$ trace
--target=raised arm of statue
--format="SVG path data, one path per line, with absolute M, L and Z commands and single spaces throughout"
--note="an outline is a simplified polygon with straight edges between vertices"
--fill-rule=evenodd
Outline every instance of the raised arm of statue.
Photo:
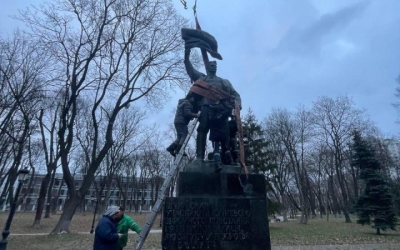
M 199 79 L 203 74 L 195 69 L 194 68 L 190 61 L 189 57 L 190 55 L 190 49 L 185 49 L 184 63 L 185 65 L 186 71 L 189 76 L 193 82 Z

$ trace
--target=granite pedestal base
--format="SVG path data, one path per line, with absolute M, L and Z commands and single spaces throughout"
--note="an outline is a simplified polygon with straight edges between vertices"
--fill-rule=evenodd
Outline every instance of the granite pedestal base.
M 215 169 L 213 160 L 194 160 L 188 164 L 184 167 L 183 172 L 194 172 L 199 173 L 197 172 L 204 173 L 214 173 Z M 222 169 L 221 173 L 235 173 L 239 174 L 241 172 L 241 168 L 240 165 L 222 165 Z
M 192 249 L 239 250 L 271 250 L 270 241 L 264 175 L 251 175 L 247 176 L 229 173 L 180 172 L 178 178 L 177 197 L 166 198 L 163 210 L 162 250 Z

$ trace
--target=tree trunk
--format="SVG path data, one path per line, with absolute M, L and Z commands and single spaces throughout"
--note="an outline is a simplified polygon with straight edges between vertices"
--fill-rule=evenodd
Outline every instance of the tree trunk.
M 8 204 L 9 197 L 11 192 L 10 191 L 8 177 L 7 180 L 6 180 L 0 197 L 5 197 L 2 203 L 0 204 L 6 206 L 7 202 Z
M 308 190 L 308 201 L 309 207 L 311 211 L 310 210 L 313 219 L 315 219 L 317 217 L 316 212 L 316 205 L 314 192 L 313 188 L 312 188 L 309 180 L 307 170 L 305 174 L 307 188 Z
M 382 234 L 380 232 L 380 228 L 377 228 L 377 235 L 378 235 Z
M 130 213 L 132 209 L 133 197 L 133 183 L 131 184 L 132 186 L 131 185 L 130 195 L 129 210 Z
M 335 219 L 337 216 L 338 210 L 339 204 L 338 206 L 338 201 L 334 189 L 335 191 L 334 185 L 333 176 L 329 176 L 328 181 L 328 194 L 330 194 L 332 203 L 332 208 Z M 328 196 L 329 198 L 329 195 Z
M 56 171 L 54 170 L 53 170 L 51 175 L 50 184 L 48 185 L 47 194 L 47 200 L 45 210 L 45 214 L 44 218 L 50 218 L 51 207 L 53 196 L 53 191 L 52 193 L 54 183 L 55 175 Z
M 70 196 L 70 198 L 66 201 L 63 212 L 57 224 L 51 233 L 55 234 L 59 233 L 68 232 L 69 234 L 69 226 L 74 215 L 76 210 L 82 201 L 82 199 L 76 196 Z
M 65 180 L 61 179 L 59 185 L 60 185 L 57 192 L 57 197 L 56 195 L 55 201 L 52 208 L 52 213 L 55 214 L 56 214 L 57 210 L 58 202 L 60 195 L 61 189 L 64 182 L 64 181 Z
M 6 202 L 7 205 L 9 203 L 11 206 L 11 203 L 14 197 L 14 185 L 17 179 L 17 169 L 13 167 L 11 168 L 10 168 L 8 173 L 8 177 L 4 186 L 3 193 L 4 194 L 8 194 L 5 202 Z
M 34 221 L 32 227 L 35 228 L 39 228 L 40 226 L 40 222 L 42 215 L 43 210 L 46 196 L 47 187 L 50 180 L 50 172 L 47 172 L 42 181 L 39 193 L 36 212 Z
M 348 207 L 348 198 L 344 182 L 344 178 L 338 176 L 338 180 L 340 188 L 341 188 L 343 200 L 343 213 L 345 217 L 345 223 L 351 223 L 350 214 L 349 216 Z M 339 171 L 338 170 L 337 174 L 340 175 Z
M 324 207 L 322 195 L 320 191 L 318 193 L 318 197 L 317 197 L 319 205 L 320 215 L 321 220 L 323 217 L 324 214 L 325 216 L 327 212 L 325 207 Z
M 300 223 L 303 224 L 307 224 L 308 222 L 309 213 L 308 212 L 308 207 L 306 203 L 306 199 L 302 193 L 304 192 L 301 192 L 300 194 L 301 208 L 302 208 L 301 215 Z
M 26 189 L 26 191 L 24 195 L 23 194 L 23 199 L 25 199 L 24 209 L 23 207 L 24 212 L 25 212 L 29 203 L 28 202 L 28 198 L 25 197 L 27 197 L 31 194 L 31 190 L 32 188 L 33 182 L 35 175 L 35 168 L 31 165 L 33 164 L 30 164 L 31 170 L 32 170 L 28 186 Z
M 151 186 L 150 201 L 150 205 L 154 205 L 155 200 L 154 191 L 154 176 L 151 181 Z
M 309 212 L 310 206 L 309 200 L 307 195 L 306 180 L 304 180 L 308 177 L 304 174 L 304 171 L 299 170 L 299 180 L 298 184 L 299 190 L 299 195 L 301 207 L 302 208 L 301 213 L 301 218 L 300 223 L 305 224 L 309 223 L 308 222 L 309 216 Z

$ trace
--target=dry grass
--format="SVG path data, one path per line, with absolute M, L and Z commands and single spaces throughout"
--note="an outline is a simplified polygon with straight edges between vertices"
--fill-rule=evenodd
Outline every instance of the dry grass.
M 53 235 L 11 235 L 14 234 L 37 234 L 50 233 L 60 217 L 60 214 L 53 215 L 48 219 L 42 219 L 41 222 L 40 228 L 32 228 L 35 213 L 25 212 L 15 214 L 10 230 L 11 234 L 8 239 L 9 239 L 8 250 L 12 249 L 19 250 L 23 249 L 32 250 L 52 250 L 56 249 L 63 250 L 83 250 L 92 249 L 93 239 L 94 236 L 89 234 L 77 234 L 82 232 L 89 233 L 90 231 L 93 218 L 93 213 L 79 214 L 81 213 L 76 214 L 73 218 L 70 225 L 70 230 L 71 234 Z M 147 249 L 152 249 L 161 245 L 161 234 L 149 234 L 149 235 L 144 246 Z M 144 213 L 140 214 L 125 212 L 130 216 L 140 225 L 144 225 L 147 217 L 149 213 Z M 130 234 L 128 246 L 133 246 L 138 236 L 135 234 Z M 0 213 L 0 226 L 3 226 L 9 213 Z M 159 215 L 154 222 L 153 229 L 161 229 Z M 96 215 L 95 226 L 100 218 L 102 215 Z
M 273 246 L 279 246 L 272 249 L 400 249 L 400 233 L 396 231 L 388 231 L 379 236 L 375 235 L 375 231 L 370 226 L 362 226 L 355 223 L 344 223 L 344 218 L 331 218 L 329 222 L 323 219 L 312 219 L 308 225 L 301 225 L 297 221 L 283 222 L 270 224 L 271 241 Z M 9 250 L 18 250 L 22 249 L 33 250 L 67 250 L 72 249 L 77 250 L 92 249 L 93 239 L 93 235 L 87 234 L 79 234 L 76 232 L 89 232 L 91 227 L 92 218 L 93 214 L 77 214 L 73 219 L 70 227 L 72 234 L 52 235 L 41 235 L 33 236 L 25 235 L 21 236 L 12 234 L 17 234 L 49 233 L 53 227 L 57 222 L 60 215 L 56 215 L 49 219 L 43 219 L 41 228 L 37 229 L 31 228 L 34 216 L 34 213 L 17 213 L 14 218 L 11 229 L 12 233 L 9 237 Z M 143 249 L 161 249 L 161 233 L 149 234 Z M 144 225 L 148 213 L 139 214 L 129 213 L 140 225 Z M 129 237 L 129 241 L 127 249 L 131 249 L 138 236 L 132 233 Z M 0 225 L 4 225 L 8 213 L 0 213 Z M 157 218 L 152 229 L 160 229 L 160 220 L 161 219 Z M 291 247 L 281 247 L 283 246 L 293 246 Z M 320 247 L 324 244 L 324 248 Z
M 60 214 L 52 215 L 51 218 L 41 220 L 40 228 L 36 229 L 32 228 L 32 226 L 34 219 L 34 213 L 27 212 L 15 213 L 10 232 L 17 234 L 50 233 L 58 221 L 61 215 Z M 89 232 L 91 228 L 93 217 L 93 213 L 77 213 L 73 218 L 70 225 L 70 233 Z M 147 212 L 143 214 L 126 212 L 126 214 L 130 216 L 140 225 L 144 225 L 148 214 Z M 158 215 L 154 224 L 153 229 L 160 229 L 160 220 Z M 0 224 L 3 220 L 5 222 L 9 213 L 0 213 Z M 95 226 L 96 226 L 98 221 L 102 215 L 96 215 Z
M 94 235 L 86 234 L 60 234 L 62 235 L 34 236 L 10 236 L 7 250 L 73 250 L 88 250 L 93 249 L 93 241 Z M 145 243 L 143 248 L 148 250 L 153 249 L 161 249 L 161 234 L 150 234 Z M 132 249 L 136 240 L 138 236 L 136 235 L 130 235 L 128 244 L 126 249 Z
M 362 226 L 355 223 L 356 219 L 352 219 L 353 223 L 344 223 L 344 218 L 330 218 L 329 222 L 324 219 L 315 219 L 309 220 L 309 224 L 305 225 L 299 224 L 298 221 L 291 221 L 283 223 L 282 222 L 270 224 L 270 232 L 272 245 L 330 245 L 353 244 L 368 244 L 377 243 L 381 244 L 385 243 L 392 244 L 400 244 L 400 232 L 390 230 L 380 235 L 375 235 L 375 230 L 368 226 Z

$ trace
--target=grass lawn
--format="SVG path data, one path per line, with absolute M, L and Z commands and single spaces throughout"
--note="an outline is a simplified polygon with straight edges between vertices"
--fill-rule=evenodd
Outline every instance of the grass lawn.
M 60 217 L 60 214 L 53 215 L 48 219 L 42 219 L 40 228 L 36 229 L 32 228 L 32 224 L 34 219 L 35 213 L 25 212 L 15 214 L 10 230 L 12 234 L 8 237 L 9 241 L 7 249 L 10 250 L 52 250 L 56 249 L 61 250 L 83 250 L 92 249 L 94 235 L 86 234 L 77 234 L 80 232 L 90 232 L 93 217 L 93 213 L 79 214 L 81 213 L 76 214 L 71 221 L 70 228 L 71 234 L 51 235 L 11 235 L 13 234 L 37 234 L 50 233 Z M 143 249 L 151 249 L 160 246 L 161 238 L 161 234 L 149 234 Z M 138 214 L 125 212 L 130 216 L 140 225 L 144 225 L 147 217 L 148 213 Z M 4 213 L 0 213 L 0 227 L 3 228 L 9 212 Z M 133 245 L 137 238 L 137 234 L 130 234 L 129 237 L 128 248 Z M 160 229 L 160 219 L 158 215 L 152 229 Z M 101 216 L 102 215 L 96 215 L 95 228 L 97 223 Z
M 355 218 L 353 218 L 354 223 L 344 223 L 344 218 L 331 218 L 329 222 L 324 219 L 316 219 L 310 220 L 308 225 L 300 225 L 298 221 L 280 222 L 270 224 L 270 231 L 272 246 L 278 246 L 319 245 L 368 244 L 373 243 L 394 245 L 400 247 L 400 233 L 396 231 L 388 231 L 379 236 L 375 234 L 375 230 L 368 226 L 362 226 L 355 223 Z M 49 233 L 53 227 L 57 222 L 59 215 L 55 215 L 50 219 L 42 219 L 42 228 L 38 229 L 30 228 L 34 217 L 34 213 L 17 213 L 14 218 L 10 232 L 8 250 L 18 250 L 22 249 L 33 250 L 51 250 L 56 249 L 63 250 L 72 249 L 77 250 L 92 249 L 93 239 L 93 235 L 87 234 L 78 234 L 78 232 L 89 232 L 91 227 L 92 214 L 77 214 L 72 221 L 70 228 L 72 233 L 59 235 L 39 235 L 35 236 L 25 235 L 21 236 L 12 234 L 23 233 L 23 234 L 42 233 Z M 149 234 L 143 249 L 161 249 L 161 233 Z M 142 226 L 145 222 L 147 213 L 140 214 L 128 213 Z M 135 234 L 130 234 L 129 241 L 127 249 L 131 249 L 138 236 Z M 9 213 L 0 213 L 0 225 L 3 226 L 8 214 Z M 155 223 L 153 229 L 160 229 L 160 221 L 158 217 Z
M 299 224 L 298 221 L 294 221 L 273 223 L 270 224 L 271 245 L 325 245 L 356 244 L 384 243 L 399 244 L 400 249 L 400 232 L 389 230 L 381 234 L 383 235 L 375 235 L 376 231 L 369 226 L 362 226 L 356 223 L 356 217 L 352 218 L 353 223 L 344 223 L 344 218 L 332 218 L 332 215 L 328 223 L 326 219 L 311 219 L 307 225 Z
M 93 243 L 94 235 L 86 234 L 61 234 L 63 235 L 35 236 L 12 236 L 10 237 L 7 249 L 10 250 L 76 250 L 89 250 L 93 249 Z M 146 240 L 143 249 L 161 249 L 161 234 L 149 234 L 149 236 Z M 138 236 L 136 235 L 129 235 L 129 241 L 126 249 L 133 249 L 134 244 Z
M 13 219 L 10 232 L 14 233 L 19 234 L 27 233 L 25 234 L 42 233 L 50 233 L 51 231 L 57 223 L 60 217 L 60 214 L 51 215 L 51 218 L 43 219 L 42 218 L 40 228 L 36 229 L 32 228 L 33 223 L 35 214 L 30 212 L 22 213 L 16 213 Z M 89 232 L 91 228 L 93 217 L 93 213 L 77 213 L 73 218 L 70 225 L 70 233 Z M 146 213 L 138 214 L 126 212 L 126 214 L 130 216 L 140 225 L 144 225 L 146 220 L 146 216 L 150 213 Z M 6 221 L 9 212 L 4 213 L 0 211 L 0 227 L 4 227 L 2 223 Z M 160 229 L 160 220 L 158 215 L 152 229 Z M 98 221 L 102 215 L 96 215 L 95 226 L 96 226 Z

